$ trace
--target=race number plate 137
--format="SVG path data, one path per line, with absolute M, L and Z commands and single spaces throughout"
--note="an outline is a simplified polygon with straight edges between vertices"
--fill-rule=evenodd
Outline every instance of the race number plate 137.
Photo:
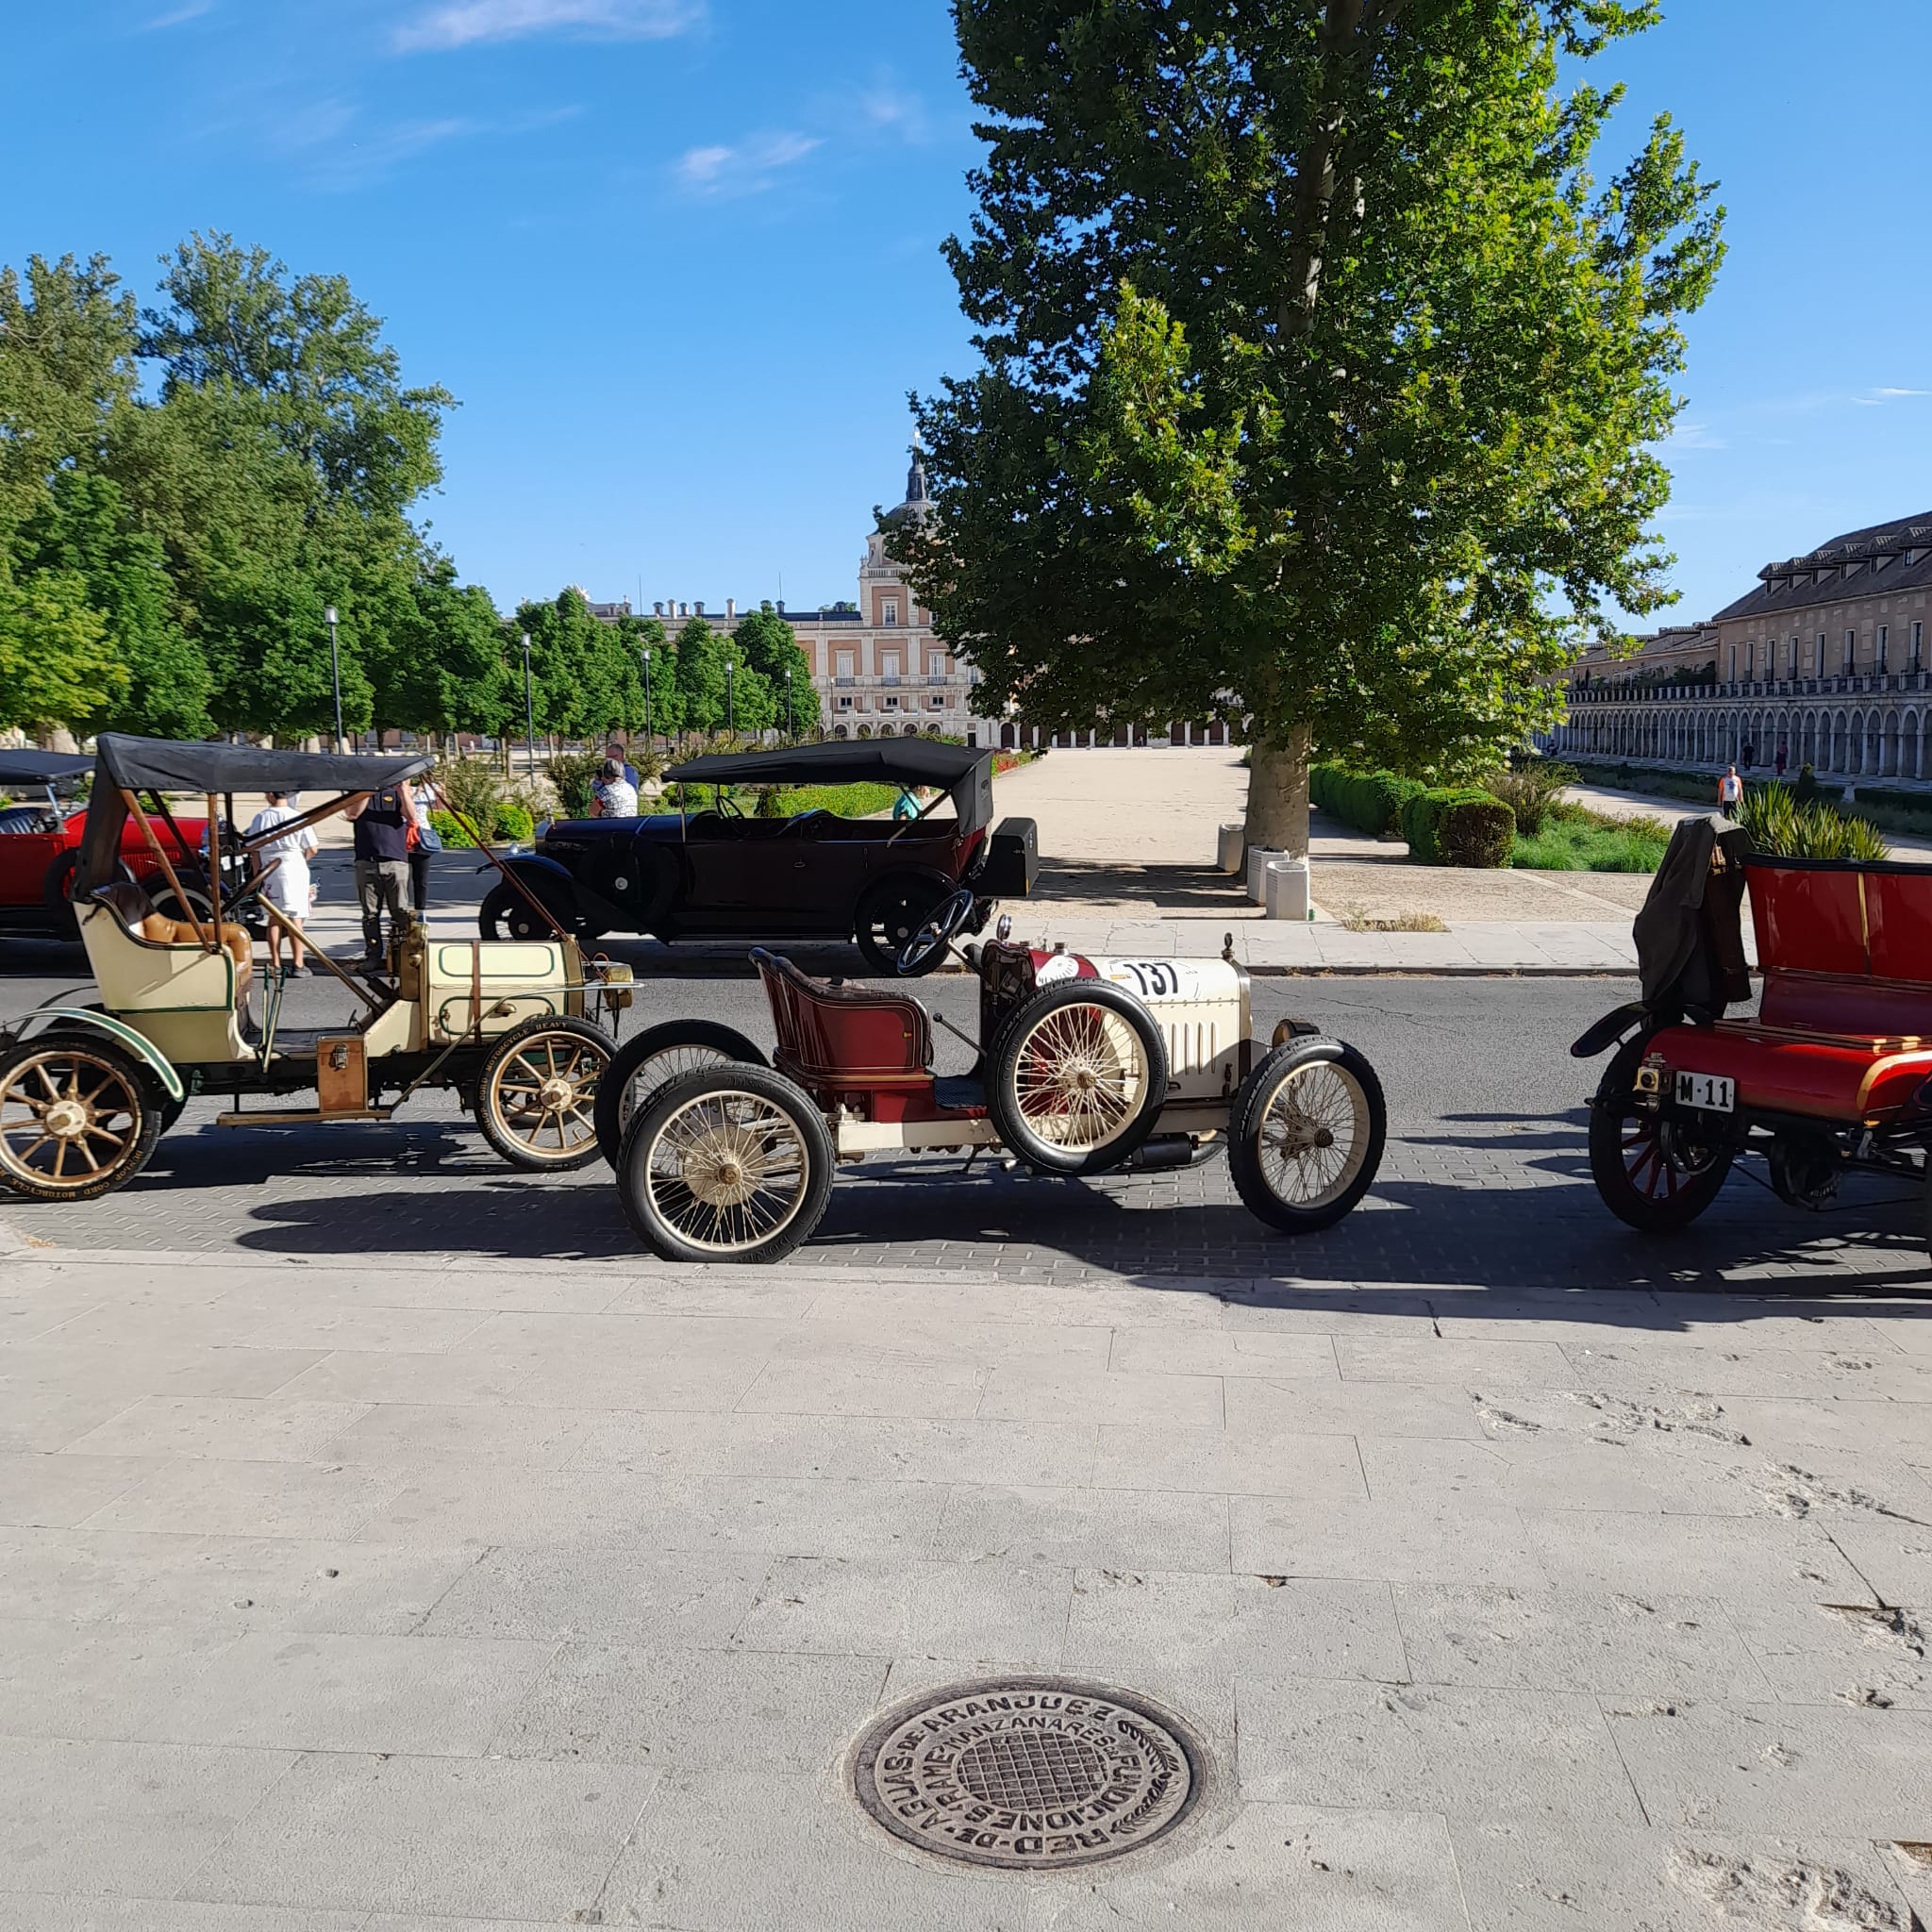
M 1735 1089 L 1733 1080 L 1728 1077 L 1679 1070 L 1675 1075 L 1674 1097 L 1678 1105 L 1704 1110 L 1733 1112 L 1735 1108 Z

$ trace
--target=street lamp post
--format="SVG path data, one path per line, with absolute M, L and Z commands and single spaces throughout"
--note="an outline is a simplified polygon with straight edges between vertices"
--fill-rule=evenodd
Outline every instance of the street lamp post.
M 526 631 L 522 634 L 522 643 L 526 706 L 526 741 L 529 771 L 534 776 L 535 767 L 534 718 L 531 675 L 531 635 Z
M 793 668 L 788 664 L 785 671 L 785 683 L 787 731 L 788 740 L 795 736 L 793 720 L 792 691 Z
M 338 609 L 331 604 L 325 608 L 325 619 L 330 634 L 335 740 L 333 749 L 338 754 L 341 753 L 343 737 L 338 634 Z
M 655 730 L 651 696 L 651 649 L 646 645 L 641 652 L 645 717 L 646 749 L 655 749 Z
M 727 734 L 735 737 L 734 673 L 735 669 L 735 659 L 727 655 L 724 670 L 726 691 L 726 721 Z

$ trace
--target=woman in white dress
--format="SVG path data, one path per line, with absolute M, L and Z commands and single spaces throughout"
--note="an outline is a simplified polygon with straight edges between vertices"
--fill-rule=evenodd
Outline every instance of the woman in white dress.
M 311 906 L 312 895 L 308 857 L 320 844 L 312 828 L 305 826 L 257 847 L 257 857 L 262 865 L 280 860 L 263 887 L 263 896 L 292 924 L 296 930 L 289 934 L 291 956 L 291 972 L 299 974 L 304 969 L 304 945 L 299 931 Z M 283 792 L 268 791 L 266 807 L 252 819 L 244 834 L 250 841 L 301 816 Z M 272 971 L 279 968 L 283 931 L 280 924 L 271 920 L 267 939 Z

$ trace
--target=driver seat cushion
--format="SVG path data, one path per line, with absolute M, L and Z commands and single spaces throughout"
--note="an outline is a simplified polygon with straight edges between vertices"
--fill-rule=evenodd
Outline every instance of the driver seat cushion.
M 930 1016 L 922 1003 L 908 995 L 882 993 L 829 984 L 807 975 L 791 960 L 758 948 L 751 955 L 764 983 L 779 1042 L 774 1064 L 786 1074 L 812 1084 L 850 1087 L 873 1084 L 927 1083 L 933 1052 Z

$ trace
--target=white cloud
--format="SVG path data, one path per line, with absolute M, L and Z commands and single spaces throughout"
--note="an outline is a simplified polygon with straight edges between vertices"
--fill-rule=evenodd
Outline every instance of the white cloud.
M 422 155 L 449 142 L 487 137 L 496 139 L 530 134 L 573 117 L 582 110 L 574 106 L 533 111 L 504 120 L 448 117 L 402 121 L 384 125 L 365 124 L 356 107 L 339 98 L 327 98 L 283 115 L 274 133 L 275 145 L 284 154 L 299 160 L 310 184 L 325 190 L 348 190 L 366 186 Z
M 1712 432 L 1707 425 L 1691 422 L 1679 423 L 1664 441 L 1664 446 L 1690 450 L 1723 450 L 1729 447 L 1727 441 Z
M 1880 387 L 1872 391 L 1868 396 L 1857 399 L 1877 404 L 1898 399 L 1924 397 L 1932 394 L 1932 391 L 1899 387 Z
M 144 31 L 158 31 L 183 25 L 204 16 L 213 10 L 215 0 L 186 0 L 186 4 L 178 6 L 142 24 Z
M 393 42 L 399 51 L 435 51 L 554 33 L 591 39 L 641 40 L 672 38 L 691 28 L 704 17 L 703 0 L 446 0 L 398 29 Z
M 703 195 L 734 196 L 758 193 L 772 187 L 781 172 L 797 164 L 824 143 L 820 139 L 786 130 L 748 138 L 739 145 L 710 144 L 691 148 L 678 159 L 674 170 L 678 180 L 691 192 Z

